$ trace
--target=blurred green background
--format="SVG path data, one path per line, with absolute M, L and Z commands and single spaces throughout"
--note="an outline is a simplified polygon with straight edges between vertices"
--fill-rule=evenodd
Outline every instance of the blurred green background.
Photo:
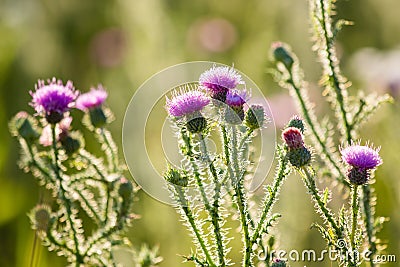
M 117 116 L 111 128 L 120 148 L 123 116 L 129 100 L 137 88 L 150 76 L 166 67 L 187 61 L 208 60 L 235 66 L 255 81 L 269 99 L 277 126 L 281 127 L 294 111 L 293 104 L 286 91 L 278 87 L 267 73 L 269 47 L 272 41 L 281 40 L 290 43 L 301 61 L 310 84 L 311 98 L 319 102 L 321 92 L 317 85 L 321 69 L 311 48 L 307 1 L 287 0 L 198 0 L 194 1 L 180 0 L 58 0 L 0 0 L 0 172 L 0 266 L 29 266 L 34 234 L 26 214 L 38 202 L 39 191 L 35 180 L 17 168 L 18 146 L 7 131 L 7 121 L 19 110 L 34 111 L 27 105 L 30 100 L 29 92 L 39 78 L 46 79 L 54 76 L 64 80 L 71 79 L 79 90 L 85 91 L 101 82 L 109 92 L 108 104 Z M 356 26 L 345 28 L 339 38 L 338 48 L 344 72 L 354 83 L 354 87 L 381 93 L 388 92 L 398 99 L 400 95 L 400 21 L 398 16 L 399 0 L 354 0 L 337 2 L 340 16 L 354 21 Z M 388 243 L 387 253 L 400 255 L 399 175 L 400 147 L 398 125 L 400 121 L 400 105 L 396 102 L 381 109 L 362 130 L 363 140 L 369 139 L 381 146 L 384 164 L 377 172 L 378 215 L 391 217 L 380 237 Z M 134 222 L 128 236 L 137 247 L 143 242 L 160 246 L 160 253 L 164 260 L 161 266 L 182 266 L 180 255 L 189 254 L 192 246 L 186 230 L 179 222 L 179 217 L 172 208 L 157 201 L 140 192 L 134 210 L 143 217 Z M 299 178 L 293 175 L 284 186 L 280 201 L 275 210 L 284 214 L 278 226 L 280 248 L 287 250 L 296 249 L 324 249 L 324 243 L 317 232 L 308 229 L 315 218 L 310 200 Z M 64 260 L 42 248 L 39 266 L 65 266 Z M 291 266 L 332 266 L 327 260 L 323 263 L 307 263 L 293 262 Z M 236 244 L 230 256 L 239 261 L 239 249 Z M 325 108 L 318 105 L 318 111 L 323 112 Z M 395 262 L 386 266 L 398 266 Z

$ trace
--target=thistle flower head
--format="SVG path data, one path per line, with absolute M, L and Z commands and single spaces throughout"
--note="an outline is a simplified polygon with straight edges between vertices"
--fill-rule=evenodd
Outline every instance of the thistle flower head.
M 240 91 L 238 90 L 229 90 L 226 96 L 226 104 L 230 106 L 231 107 L 243 106 L 245 104 L 249 97 L 249 93 L 245 90 Z
M 377 149 L 368 146 L 363 146 L 356 144 L 354 144 L 341 149 L 340 151 L 342 155 L 342 160 L 353 167 L 361 169 L 371 170 L 382 164 L 382 160 L 379 154 L 379 148 Z
M 301 132 L 298 128 L 294 127 L 287 127 L 282 133 L 282 138 L 286 144 L 290 151 L 291 150 L 300 148 L 304 146 L 304 143 L 303 138 Z
M 69 110 L 74 104 L 79 92 L 74 90 L 74 87 L 71 81 L 68 81 L 64 86 L 61 80 L 56 80 L 54 77 L 51 81 L 50 79 L 46 85 L 44 81 L 39 80 L 35 88 L 35 92 L 30 92 L 32 99 L 31 106 L 33 106 L 37 113 L 45 116 L 48 122 L 53 124 L 59 122 L 63 118 L 63 114 Z
M 108 97 L 108 94 L 100 84 L 97 88 L 91 88 L 90 92 L 89 92 L 82 94 L 77 98 L 76 103 L 76 108 L 81 109 L 79 110 L 85 111 L 94 108 L 100 107 Z
M 229 90 L 234 89 L 239 84 L 244 84 L 241 75 L 237 73 L 233 67 L 215 67 L 215 66 L 201 74 L 199 80 L 199 84 L 210 94 L 211 98 L 224 102 L 227 94 Z
M 176 117 L 180 117 L 193 114 L 193 113 L 201 111 L 204 107 L 208 105 L 210 101 L 208 97 L 202 92 L 198 90 L 190 90 L 192 91 L 182 92 L 181 90 L 180 94 L 176 94 L 172 99 L 166 99 L 166 108 L 170 116 Z

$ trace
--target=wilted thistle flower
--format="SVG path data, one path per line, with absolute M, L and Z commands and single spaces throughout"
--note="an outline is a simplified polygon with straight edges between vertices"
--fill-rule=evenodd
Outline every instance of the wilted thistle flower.
M 197 133 L 201 132 L 206 128 L 207 124 L 206 119 L 202 116 L 200 112 L 204 107 L 208 105 L 210 101 L 208 97 L 202 92 L 198 90 L 192 90 L 187 92 L 181 91 L 179 94 L 175 92 L 174 98 L 170 99 L 166 98 L 166 108 L 170 116 L 177 118 L 186 117 L 186 125 L 189 132 L 193 133 Z
M 229 107 L 226 107 L 225 118 L 228 123 L 235 124 L 239 124 L 243 121 L 244 117 L 244 105 L 248 99 L 248 92 L 244 90 L 243 91 L 235 90 L 229 90 L 226 96 L 226 103 Z
M 252 130 L 254 130 L 263 127 L 263 125 L 266 119 L 264 108 L 262 105 L 254 104 L 250 106 L 245 115 L 244 122 L 247 127 Z
M 244 84 L 241 75 L 237 73 L 233 67 L 215 67 L 215 66 L 201 74 L 199 79 L 199 83 L 209 94 L 211 98 L 221 102 L 225 102 L 228 91 L 232 89 L 235 89 L 238 84 Z
M 311 152 L 304 145 L 303 137 L 301 132 L 298 128 L 290 127 L 285 129 L 282 133 L 282 137 L 287 147 L 289 160 L 292 165 L 296 167 L 302 167 L 308 164 L 311 160 Z
M 107 122 L 107 118 L 102 108 L 102 105 L 107 98 L 108 94 L 100 84 L 97 88 L 91 88 L 90 92 L 84 93 L 79 96 L 76 101 L 76 108 L 89 113 L 91 123 L 94 127 L 99 128 L 103 126 Z
M 35 87 L 36 91 L 34 92 L 31 91 L 32 101 L 30 104 L 34 107 L 37 113 L 45 117 L 48 122 L 52 124 L 55 124 L 61 121 L 64 116 L 64 113 L 68 111 L 74 104 L 79 92 L 74 89 L 73 83 L 69 80 L 64 86 L 61 80 L 57 80 L 54 78 L 48 81 L 48 84 L 41 80 L 39 80 Z
M 362 146 L 358 144 L 354 144 L 341 149 L 340 151 L 342 155 L 342 160 L 351 166 L 347 173 L 349 180 L 352 184 L 359 185 L 365 184 L 369 179 L 370 175 L 370 171 L 374 169 L 378 166 L 382 164 L 383 162 L 379 154 L 379 148 L 375 149 L 368 146 Z

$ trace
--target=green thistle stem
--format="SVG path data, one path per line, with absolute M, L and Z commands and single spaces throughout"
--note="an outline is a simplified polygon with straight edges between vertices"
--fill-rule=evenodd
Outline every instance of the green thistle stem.
M 70 200 L 65 196 L 66 194 L 66 189 L 64 188 L 62 178 L 60 172 L 60 168 L 58 164 L 58 155 L 57 142 L 56 129 L 54 124 L 51 125 L 52 133 L 52 143 L 54 159 L 54 166 L 55 172 L 59 186 L 60 190 L 59 194 L 62 202 L 65 206 L 67 214 L 67 219 L 72 231 L 75 248 L 74 254 L 75 254 L 76 261 L 75 266 L 79 267 L 82 262 L 83 264 L 83 258 L 81 254 L 80 254 L 78 237 L 77 236 L 77 232 L 75 228 L 74 222 L 72 218 L 72 210 Z
M 248 227 L 247 215 L 248 213 L 247 206 L 245 202 L 245 194 L 243 190 L 243 176 L 240 172 L 238 158 L 238 153 L 237 134 L 236 127 L 232 125 L 232 153 L 231 153 L 235 176 L 235 181 L 233 181 L 233 185 L 235 190 L 236 196 L 236 202 L 240 215 L 241 224 L 243 233 L 243 237 L 245 245 L 245 252 L 243 264 L 244 267 L 252 266 L 251 260 L 252 248 L 252 244 Z
M 112 168 L 113 172 L 117 172 L 118 170 L 119 162 L 118 164 L 118 159 L 117 150 L 114 142 L 109 135 L 109 133 L 105 128 L 101 128 L 99 129 L 98 129 L 103 140 L 106 145 L 109 152 L 107 154 L 106 152 L 107 159 L 109 163 Z
M 339 174 L 340 176 L 338 179 L 340 182 L 350 188 L 350 184 L 345 180 L 345 175 L 340 167 L 336 162 L 333 156 L 326 146 L 325 143 L 320 136 L 317 130 L 317 123 L 315 120 L 314 116 L 309 109 L 302 95 L 301 89 L 295 84 L 292 70 L 288 70 L 290 77 L 291 78 L 287 81 L 294 90 L 296 96 L 301 108 L 304 118 L 309 126 L 312 133 L 319 146 L 321 147 L 322 152 L 326 157 L 326 158 L 331 164 L 334 168 Z
M 354 252 L 356 248 L 355 241 L 355 234 L 357 227 L 358 206 L 358 187 L 357 185 L 353 185 L 352 204 L 352 228 L 350 238 L 351 247 L 353 251 Z
M 316 186 L 314 177 L 309 172 L 307 168 L 308 167 L 303 167 L 301 172 L 300 173 L 307 188 L 310 192 L 315 202 L 325 218 L 329 223 L 335 232 L 338 238 L 341 238 L 343 235 L 341 230 L 338 225 L 336 221 L 333 217 L 330 210 L 328 209 L 324 203 Z
M 336 100 L 339 105 L 342 123 L 345 127 L 346 140 L 350 144 L 352 140 L 351 131 L 351 126 L 348 120 L 344 101 L 344 96 L 342 92 L 346 90 L 344 84 L 340 82 L 340 71 L 337 62 L 336 56 L 333 45 L 334 45 L 333 38 L 330 33 L 332 33 L 332 25 L 330 20 L 330 16 L 327 12 L 324 0 L 320 0 L 321 10 L 321 17 L 319 21 L 321 25 L 323 34 L 323 40 L 325 44 L 326 60 L 327 64 L 324 64 L 329 80 L 331 87 L 335 90 Z
M 276 173 L 273 183 L 272 190 L 267 194 L 263 203 L 264 208 L 256 228 L 251 239 L 251 242 L 254 243 L 258 240 L 262 233 L 261 231 L 263 228 L 264 223 L 276 200 L 280 192 L 280 189 L 285 178 L 289 173 L 287 170 L 288 159 L 285 154 L 285 156 L 281 157 L 278 163 L 278 170 Z
M 189 206 L 188 207 L 188 202 L 185 195 L 183 190 L 180 187 L 176 186 L 176 190 L 178 195 L 179 202 L 184 213 L 187 218 L 190 225 L 199 243 L 207 260 L 207 262 L 211 265 L 209 266 L 215 267 L 217 266 L 213 261 L 203 239 L 197 226 L 191 210 Z
M 223 242 L 219 222 L 219 216 L 218 212 L 219 208 L 219 203 L 221 188 L 221 184 L 219 181 L 215 166 L 213 162 L 209 157 L 206 143 L 203 134 L 199 134 L 199 137 L 203 151 L 204 156 L 208 164 L 209 169 L 213 177 L 214 186 L 214 190 L 213 205 L 209 212 L 213 226 L 217 247 L 219 260 L 219 264 L 221 267 L 226 266 L 225 259 Z

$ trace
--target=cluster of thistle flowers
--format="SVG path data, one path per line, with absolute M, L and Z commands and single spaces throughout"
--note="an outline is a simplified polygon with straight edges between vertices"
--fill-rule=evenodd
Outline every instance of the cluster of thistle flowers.
M 110 133 L 106 128 L 112 117 L 111 112 L 103 104 L 109 94 L 100 86 L 93 88 L 89 92 L 81 94 L 75 89 L 71 80 L 64 84 L 59 80 L 53 79 L 47 82 L 39 81 L 36 86 L 35 91 L 31 91 L 32 100 L 30 104 L 36 111 L 33 117 L 26 112 L 20 112 L 10 121 L 10 129 L 13 135 L 17 137 L 22 149 L 20 167 L 27 172 L 31 172 L 38 180 L 40 185 L 51 191 L 53 198 L 43 200 L 29 213 L 33 229 L 50 251 L 55 251 L 60 255 L 64 255 L 72 265 L 111 266 L 115 265 L 112 254 L 113 247 L 120 245 L 129 245 L 129 241 L 120 235 L 134 217 L 131 208 L 136 187 L 124 177 L 118 157 L 118 151 Z M 87 135 L 94 135 L 104 153 L 100 156 L 95 156 L 85 149 L 84 138 L 83 134 L 76 130 L 72 130 L 72 114 L 76 114 L 74 108 L 84 112 L 83 123 L 89 131 Z M 84 226 L 91 225 L 90 230 Z
M 373 171 L 383 163 L 378 150 L 367 143 L 363 145 L 356 141 L 358 128 L 384 103 L 390 101 L 390 96 L 377 96 L 373 94 L 366 97 L 361 93 L 350 98 L 347 93 L 351 84 L 341 73 L 338 58 L 336 54 L 335 45 L 336 38 L 342 26 L 350 24 L 348 21 L 331 18 L 336 14 L 333 0 L 310 0 L 310 15 L 313 25 L 315 46 L 323 71 L 321 79 L 324 93 L 334 115 L 320 122 L 313 109 L 314 104 L 309 102 L 307 86 L 298 59 L 287 44 L 277 42 L 272 45 L 272 55 L 276 65 L 273 71 L 274 76 L 281 86 L 288 89 L 298 104 L 298 108 L 303 117 L 308 129 L 308 134 L 315 150 L 314 156 L 318 158 L 319 165 L 316 172 L 311 164 L 311 156 L 310 149 L 304 145 L 302 135 L 304 131 L 304 126 L 297 129 L 287 128 L 283 134 L 289 159 L 302 178 L 315 204 L 316 211 L 324 221 L 324 225 L 314 224 L 315 228 L 320 231 L 328 246 L 332 247 L 346 256 L 337 258 L 340 266 L 358 266 L 362 263 L 358 252 L 367 248 L 370 253 L 369 266 L 375 267 L 374 256 L 385 248 L 376 236 L 387 219 L 383 217 L 375 217 L 376 198 L 373 187 Z M 338 213 L 334 214 L 328 206 L 332 192 L 327 188 L 321 193 L 317 187 L 317 177 L 332 179 L 336 188 L 350 191 L 350 202 L 347 206 L 345 202 Z M 335 144 L 335 139 L 339 141 L 346 145 L 339 146 Z M 342 197 L 335 195 L 338 203 Z
M 305 185 L 312 196 L 317 211 L 321 216 L 326 224 L 326 228 L 318 224 L 314 224 L 330 245 L 334 247 L 343 254 L 339 259 L 340 264 L 344 266 L 359 266 L 361 261 L 359 250 L 362 244 L 362 239 L 363 231 L 360 227 L 359 216 L 359 196 L 357 190 L 359 186 L 366 185 L 370 179 L 371 173 L 383 162 L 379 154 L 379 150 L 368 145 L 352 144 L 340 149 L 343 163 L 348 164 L 347 177 L 348 181 L 351 185 L 353 191 L 353 195 L 348 210 L 342 209 L 338 215 L 338 219 L 336 219 L 333 213 L 327 206 L 329 199 L 330 191 L 326 188 L 322 194 L 316 186 L 316 175 L 311 165 L 312 161 L 312 156 L 309 148 L 304 143 L 304 125 L 302 121 L 299 117 L 295 116 L 290 122 L 288 126 L 282 133 L 288 160 L 291 164 L 299 173 L 302 177 Z
M 164 176 L 169 183 L 169 188 L 172 193 L 178 209 L 192 234 L 197 251 L 184 259 L 195 262 L 197 266 L 226 266 L 232 264 L 229 255 L 229 229 L 224 226 L 227 217 L 230 213 L 237 214 L 240 220 L 243 248 L 243 266 L 253 266 L 255 262 L 261 261 L 255 257 L 257 250 L 270 251 L 274 245 L 274 239 L 269 228 L 281 216 L 277 214 L 269 214 L 276 199 L 282 182 L 287 173 L 287 167 L 283 166 L 272 186 L 273 190 L 267 191 L 264 204 L 260 207 L 260 215 L 258 219 L 253 218 L 254 212 L 250 212 L 250 206 L 246 188 L 246 176 L 251 170 L 249 147 L 257 130 L 266 126 L 268 121 L 263 106 L 258 104 L 248 104 L 250 93 L 245 89 L 239 91 L 239 86 L 246 88 L 241 76 L 232 68 L 215 66 L 200 75 L 199 80 L 195 85 L 176 89 L 172 94 L 172 98 L 166 98 L 166 109 L 174 125 L 179 142 L 180 151 L 183 157 L 182 166 L 178 167 L 169 167 Z M 221 149 L 214 153 L 209 150 L 206 138 L 211 138 L 214 131 L 221 137 Z M 278 259 L 272 259 L 268 256 L 263 262 L 268 266 L 286 266 L 285 262 Z

